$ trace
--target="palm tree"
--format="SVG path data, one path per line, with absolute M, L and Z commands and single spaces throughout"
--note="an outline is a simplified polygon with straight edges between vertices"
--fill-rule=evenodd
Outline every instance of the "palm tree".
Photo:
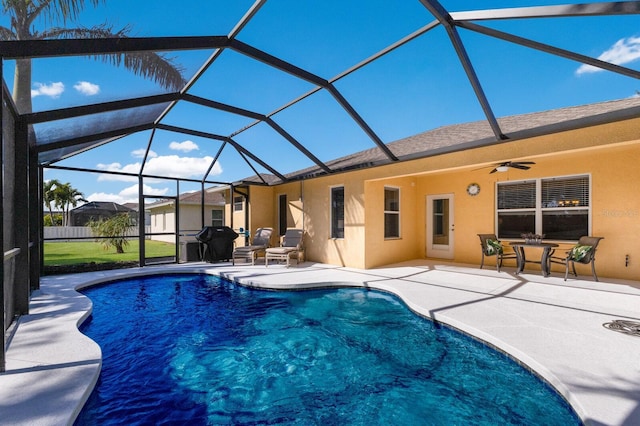
M 91 28 L 80 27 L 74 28 L 66 28 L 67 24 L 76 20 L 85 7 L 86 0 L 1 0 L 4 14 L 9 15 L 11 20 L 11 28 L 0 26 L 0 40 L 31 40 L 85 38 L 125 38 L 131 29 L 128 25 L 118 32 L 105 23 Z M 151 78 L 163 87 L 174 90 L 179 90 L 186 84 L 181 67 L 174 64 L 172 59 L 162 55 L 150 52 L 134 52 L 129 53 L 102 55 L 92 57 L 118 66 L 122 64 L 136 74 Z M 30 59 L 21 59 L 16 61 L 13 92 L 13 97 L 20 113 L 32 113 L 31 88 L 32 63 Z M 34 23 L 37 21 L 51 24 L 50 28 L 37 29 Z M 107 0 L 88 0 L 95 7 Z
M 116 248 L 116 253 L 120 254 L 124 253 L 124 248 L 129 245 L 127 235 L 134 224 L 131 217 L 128 213 L 121 213 L 113 216 L 108 219 L 104 219 L 96 221 L 89 222 L 92 231 L 97 238 L 96 240 L 101 242 L 105 250 L 107 250 L 112 246 Z
M 72 187 L 70 183 L 63 184 L 58 184 L 54 191 L 54 198 L 56 206 L 62 210 L 63 218 L 63 226 L 68 226 L 69 218 L 68 218 L 70 207 L 76 207 L 79 201 L 86 202 L 88 201 L 83 198 L 85 196 L 78 190 Z
M 43 189 L 43 201 L 49 211 L 49 213 L 51 220 L 52 225 L 55 223 L 52 208 L 52 204 L 56 202 L 55 190 L 62 184 L 56 179 L 51 179 L 51 180 L 44 182 Z

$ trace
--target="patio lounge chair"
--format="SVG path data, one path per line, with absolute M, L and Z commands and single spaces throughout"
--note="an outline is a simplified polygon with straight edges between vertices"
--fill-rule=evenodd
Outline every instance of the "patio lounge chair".
M 596 249 L 600 240 L 604 239 L 604 237 L 582 236 L 577 243 L 571 250 L 567 252 L 565 257 L 557 257 L 551 256 L 549 260 L 550 263 L 555 263 L 565 265 L 565 275 L 564 279 L 566 282 L 569 271 L 569 265 L 571 265 L 573 275 L 577 277 L 577 273 L 575 267 L 575 263 L 587 264 L 591 264 L 592 276 L 597 283 L 598 279 L 595 269 L 595 257 Z
M 300 229 L 287 229 L 283 239 L 282 245 L 280 247 L 268 248 L 266 249 L 265 260 L 265 266 L 268 266 L 269 260 L 285 260 L 287 267 L 289 267 L 291 258 L 295 258 L 298 264 L 299 255 L 302 248 L 302 241 L 303 231 Z
M 272 228 L 258 228 L 249 245 L 235 248 L 232 258 L 232 262 L 235 266 L 236 259 L 251 260 L 251 264 L 254 265 L 258 255 L 266 250 L 270 245 L 270 241 L 272 233 Z
M 496 268 L 499 273 L 504 259 L 517 259 L 515 252 L 511 253 L 504 253 L 504 247 L 498 239 L 495 234 L 478 234 L 480 241 L 482 251 L 482 255 L 480 269 L 483 268 L 485 256 L 496 256 Z

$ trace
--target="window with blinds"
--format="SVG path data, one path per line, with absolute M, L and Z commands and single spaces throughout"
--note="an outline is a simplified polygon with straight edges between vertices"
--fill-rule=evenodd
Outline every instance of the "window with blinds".
M 242 211 L 243 210 L 244 202 L 244 197 L 242 196 L 235 196 L 233 200 L 234 200 L 233 208 L 234 212 Z
M 331 238 L 344 238 L 344 187 L 340 186 L 331 188 Z
M 224 210 L 222 209 L 213 209 L 211 212 L 211 225 L 215 227 L 225 226 L 224 225 Z
M 400 238 L 400 188 L 384 187 L 384 238 Z
M 586 176 L 574 177 L 542 180 L 542 207 L 551 208 L 580 207 L 584 207 L 589 206 L 589 178 Z
M 498 209 L 512 209 L 535 208 L 536 204 L 536 181 L 531 181 L 529 182 L 519 182 L 499 184 L 498 189 Z
M 590 176 L 586 175 L 562 177 L 523 181 L 498 183 L 496 192 L 497 196 L 497 229 L 499 238 L 520 238 L 522 234 L 529 232 L 542 235 L 548 240 L 572 241 L 589 234 L 590 212 Z

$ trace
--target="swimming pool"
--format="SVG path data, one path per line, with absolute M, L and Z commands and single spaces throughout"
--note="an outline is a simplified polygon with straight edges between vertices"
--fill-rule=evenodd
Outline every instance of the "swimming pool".
M 103 370 L 98 384 L 75 424 L 391 424 L 581 424 L 570 408 L 552 389 L 509 358 L 457 332 L 436 325 L 410 312 L 400 300 L 388 294 L 364 289 L 318 290 L 299 292 L 271 292 L 245 288 L 205 274 L 152 276 L 121 281 L 82 290 L 95 303 L 92 318 L 81 329 L 103 347 Z

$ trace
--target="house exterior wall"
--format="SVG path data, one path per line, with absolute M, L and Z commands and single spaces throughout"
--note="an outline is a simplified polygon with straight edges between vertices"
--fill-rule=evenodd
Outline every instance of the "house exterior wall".
M 360 265 L 364 264 L 365 244 L 364 235 L 365 227 L 363 188 L 364 183 L 362 179 L 354 178 L 349 174 L 341 174 L 305 181 L 303 187 L 304 238 L 305 254 L 306 259 L 331 264 L 343 266 Z M 340 239 L 331 238 L 330 203 L 330 189 L 337 186 L 344 186 L 344 238 Z
M 368 268 L 426 257 L 426 197 L 431 194 L 454 194 L 454 231 L 455 245 L 453 261 L 479 265 L 481 255 L 477 233 L 496 233 L 496 182 L 588 174 L 591 178 L 591 235 L 604 237 L 598 248 L 596 266 L 599 276 L 640 280 L 640 246 L 635 235 L 640 235 L 640 199 L 635 186 L 640 182 L 640 130 L 640 119 L 635 119 L 523 140 L 513 141 L 389 165 L 322 177 L 273 187 L 271 198 L 263 187 L 264 197 L 252 198 L 252 220 L 258 221 L 263 210 L 276 230 L 278 194 L 287 193 L 291 213 L 287 225 L 305 228 L 306 260 L 352 267 Z M 400 238 L 384 239 L 384 186 L 400 188 Z M 344 185 L 345 205 L 345 239 L 330 239 L 330 187 Z M 529 160 L 537 163 L 528 171 L 512 170 L 490 174 L 492 164 L 509 160 Z M 477 196 L 469 196 L 465 190 L 470 183 L 478 183 L 482 189 Z M 578 265 L 578 274 L 590 275 L 589 266 Z M 557 251 L 562 254 L 572 243 L 563 243 Z M 627 254 L 630 262 L 624 265 Z
M 174 235 L 155 235 L 150 238 L 153 240 L 175 243 L 175 209 L 171 206 L 162 206 L 151 209 L 150 217 L 150 233 L 171 233 Z M 180 217 L 179 232 L 184 235 L 180 237 L 180 241 L 195 241 L 194 235 L 202 229 L 202 224 L 201 209 L 200 205 L 180 204 Z M 218 208 L 221 209 L 228 207 L 207 205 L 205 208 L 205 225 L 211 225 L 211 210 Z
M 166 232 L 175 234 L 175 212 L 174 207 L 168 206 L 154 208 L 151 212 L 151 219 L 150 223 L 151 233 L 162 233 Z M 175 243 L 175 235 L 151 235 L 152 240 Z
M 285 195 L 287 200 L 285 213 L 286 219 L 286 228 L 304 228 L 304 212 L 302 206 L 303 202 L 302 191 L 302 186 L 301 182 L 296 182 L 278 186 L 273 189 L 272 203 L 273 225 L 275 237 L 279 239 L 279 228 L 280 208 L 279 204 L 280 196 Z
M 278 245 L 277 237 L 274 224 L 278 222 L 275 218 L 273 202 L 274 204 L 274 189 L 271 187 L 259 187 L 250 187 L 250 203 L 249 207 L 250 215 L 250 222 L 247 226 L 251 235 L 254 235 L 257 229 L 260 228 L 270 227 L 274 229 L 271 240 L 271 246 Z

